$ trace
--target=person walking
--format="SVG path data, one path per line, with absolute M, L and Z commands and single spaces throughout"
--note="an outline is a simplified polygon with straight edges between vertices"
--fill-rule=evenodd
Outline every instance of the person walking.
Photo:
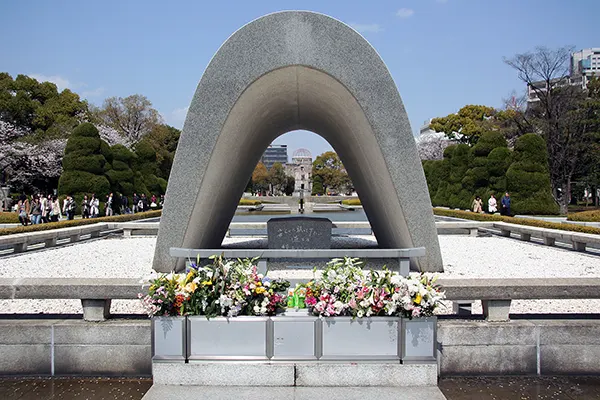
M 34 195 L 33 198 L 30 208 L 31 222 L 33 224 L 40 224 L 41 222 L 42 206 L 38 197 Z
M 122 195 L 121 197 L 122 213 L 127 214 L 131 213 L 130 212 L 130 210 L 128 206 L 128 199 L 126 195 Z
M 138 204 L 140 199 L 136 193 L 133 193 L 133 197 L 132 206 L 133 213 L 135 213 L 139 211 L 138 208 Z
M 41 212 L 40 223 L 48 223 L 49 221 L 48 216 L 50 205 L 48 202 L 47 197 L 43 194 L 40 193 L 39 198 L 40 198 Z
M 84 197 L 82 201 L 82 218 L 85 219 L 90 218 L 90 204 L 87 195 L 84 195 Z
M 141 210 L 142 212 L 147 211 L 149 207 L 148 200 L 146 197 L 145 193 L 142 193 L 140 200 L 141 206 Z
M 482 205 L 482 201 L 480 197 L 478 196 L 477 195 L 472 204 L 472 211 L 476 213 L 483 213 Z
M 99 213 L 99 201 L 95 196 L 93 193 L 89 202 L 90 206 L 90 218 L 94 218 L 98 217 Z
M 62 219 L 60 203 L 57 197 L 58 196 L 53 196 L 52 199 L 52 206 L 50 214 L 50 221 L 53 222 L 58 222 L 61 217 Z
M 510 195 L 507 191 L 501 199 L 501 203 L 502 207 L 501 210 L 501 214 L 507 216 L 511 216 L 511 202 Z
M 110 193 L 107 198 L 105 205 L 105 216 L 113 216 L 113 193 Z
M 68 195 L 65 201 L 64 211 L 67 216 L 67 220 L 73 220 L 75 212 L 76 204 L 72 196 Z
M 497 212 L 497 201 L 493 193 L 492 193 L 488 201 L 488 212 L 491 214 L 493 214 Z

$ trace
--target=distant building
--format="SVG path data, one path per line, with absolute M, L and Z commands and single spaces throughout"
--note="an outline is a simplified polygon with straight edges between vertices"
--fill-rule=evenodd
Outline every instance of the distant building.
M 260 161 L 269 169 L 271 168 L 273 164 L 277 162 L 281 163 L 284 167 L 288 162 L 287 145 L 269 145 L 263 154 Z
M 310 195 L 312 191 L 312 182 L 311 178 L 312 168 L 312 156 L 309 150 L 302 148 L 294 151 L 291 162 L 286 167 L 286 174 L 294 177 L 295 181 L 294 195 L 299 195 L 300 190 L 304 190 L 304 193 Z
M 585 90 L 590 79 L 594 76 L 600 76 L 600 48 L 591 48 L 578 51 L 571 54 L 570 67 L 570 72 L 568 76 L 554 79 L 550 82 L 550 86 L 554 88 L 568 85 L 573 86 L 578 86 Z M 539 101 L 538 95 L 539 91 L 544 91 L 548 90 L 546 81 L 539 81 L 527 86 L 528 103 L 533 103 Z

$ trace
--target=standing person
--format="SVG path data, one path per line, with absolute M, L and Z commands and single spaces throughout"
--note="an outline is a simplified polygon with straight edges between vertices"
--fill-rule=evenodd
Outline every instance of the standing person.
M 154 209 L 155 208 L 157 207 L 157 197 L 153 194 L 150 201 L 151 202 L 150 207 Z
M 49 222 L 48 218 L 49 206 L 46 196 L 40 192 L 39 196 L 40 200 L 41 212 L 40 223 L 47 223 Z
M 58 196 L 53 196 L 52 199 L 52 207 L 50 215 L 50 220 L 53 222 L 58 222 L 61 217 L 62 217 L 61 212 L 60 203 L 57 197 Z
M 87 195 L 84 195 L 84 197 L 82 201 L 82 218 L 85 219 L 89 218 L 90 216 L 90 206 L 89 201 Z
M 107 198 L 105 205 L 105 216 L 113 216 L 113 193 L 110 193 Z
M 502 207 L 501 210 L 501 214 L 507 216 L 511 216 L 511 211 L 510 209 L 511 205 L 511 201 L 510 196 L 508 192 L 507 191 L 501 199 L 501 203 Z
M 128 205 L 128 199 L 126 195 L 122 195 L 121 198 L 122 212 L 126 214 L 129 214 L 130 212 Z
M 99 212 L 99 200 L 94 196 L 96 195 L 92 193 L 90 201 L 89 199 L 90 211 L 90 216 L 91 218 L 95 218 L 98 216 Z
M 133 193 L 133 198 L 132 205 L 133 213 L 135 213 L 139 211 L 138 208 L 139 198 L 137 194 L 135 193 Z
M 75 211 L 76 205 L 74 200 L 72 196 L 68 195 L 65 201 L 65 205 L 64 209 L 67 216 L 67 220 L 73 220 L 74 218 Z
M 29 202 L 27 198 L 23 200 L 19 199 L 18 204 L 19 219 L 20 223 L 24 226 L 27 226 L 29 222 L 28 216 L 29 214 Z
M 495 198 L 494 194 L 492 193 L 488 201 L 488 211 L 491 215 L 492 214 L 497 212 L 497 201 Z
M 34 224 L 40 224 L 41 222 L 42 206 L 40 200 L 37 196 L 34 195 L 33 198 L 30 208 L 31 219 L 31 223 Z
M 148 200 L 146 197 L 145 193 L 142 193 L 140 200 L 141 206 L 141 210 L 142 212 L 147 211 L 149 206 L 148 204 Z
M 472 208 L 473 212 L 478 213 L 483 213 L 482 205 L 482 201 L 480 197 L 478 196 L 477 195 L 472 204 Z
M 159 207 L 162 208 L 163 208 L 164 202 L 164 195 L 161 194 L 160 196 Z

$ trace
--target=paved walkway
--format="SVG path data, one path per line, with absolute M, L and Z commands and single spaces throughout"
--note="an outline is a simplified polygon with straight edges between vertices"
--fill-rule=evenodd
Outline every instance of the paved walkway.
M 298 400 L 313 400 L 317 399 L 338 400 L 363 400 L 367 399 L 388 400 L 442 400 L 446 399 L 438 387 L 399 387 L 395 388 L 383 387 L 248 387 L 222 387 L 188 386 L 153 385 L 143 398 L 143 400 L 187 400 L 197 398 L 205 400 L 255 399 L 266 400 L 279 400 L 283 399 Z

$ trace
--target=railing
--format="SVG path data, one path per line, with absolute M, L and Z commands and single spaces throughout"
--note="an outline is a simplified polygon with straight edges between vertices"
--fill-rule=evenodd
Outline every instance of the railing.
M 442 278 L 438 280 L 449 301 L 467 301 L 482 300 L 484 315 L 489 321 L 508 320 L 511 300 L 552 299 L 600 299 L 600 278 L 551 278 L 539 279 L 535 278 L 515 279 L 448 279 Z M 144 291 L 138 279 L 122 278 L 25 278 L 7 279 L 0 279 L 0 299 L 78 299 L 82 301 L 84 319 L 90 321 L 101 321 L 109 317 L 111 299 L 137 299 L 139 293 Z M 201 256 L 210 255 L 202 252 Z M 273 253 L 279 257 L 281 253 Z
M 508 320 L 511 302 L 513 300 L 548 299 L 600 299 L 600 278 L 586 278 L 535 278 L 513 279 L 442 279 L 438 281 L 442 286 L 448 300 L 452 300 L 458 303 L 469 303 L 476 300 L 482 300 L 483 312 L 486 319 L 492 321 L 499 321 Z

